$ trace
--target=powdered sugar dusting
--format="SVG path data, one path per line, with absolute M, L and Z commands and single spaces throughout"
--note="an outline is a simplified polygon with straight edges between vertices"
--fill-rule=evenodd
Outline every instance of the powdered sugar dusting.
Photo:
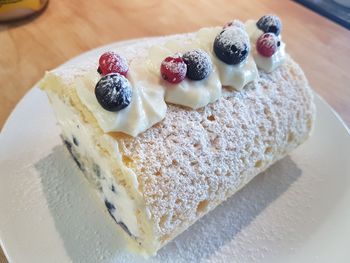
M 270 74 L 265 74 L 261 71 L 258 81 L 248 85 L 246 89 L 239 93 L 225 91 L 220 99 L 214 103 L 207 105 L 203 110 L 195 111 L 169 105 L 167 114 L 164 120 L 133 139 L 123 138 L 119 140 L 121 151 L 131 159 L 137 161 L 132 164 L 136 173 L 147 205 L 160 235 L 170 237 L 180 228 L 189 225 L 202 214 L 211 209 L 224 200 L 266 167 L 305 140 L 308 135 L 313 118 L 313 113 L 312 97 L 303 74 L 294 62 L 290 60 L 286 64 Z

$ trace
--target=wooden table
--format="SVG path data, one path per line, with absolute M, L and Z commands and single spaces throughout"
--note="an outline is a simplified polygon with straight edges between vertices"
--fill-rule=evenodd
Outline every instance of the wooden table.
M 46 11 L 34 19 L 0 26 L 0 129 L 4 124 L 5 120 L 23 95 L 43 76 L 45 70 L 54 68 L 69 59 L 83 52 L 101 45 L 119 40 L 194 31 L 203 26 L 221 25 L 233 18 L 245 20 L 251 18 L 258 18 L 265 13 L 275 13 L 280 16 L 284 25 L 282 35 L 287 45 L 287 50 L 302 66 L 314 90 L 328 101 L 350 127 L 350 31 L 291 1 L 262 0 L 240 1 L 201 1 L 197 0 L 187 1 L 134 0 L 104 1 L 95 0 L 83 1 L 60 0 L 50 2 Z M 5 257 L 0 253 L 0 262 L 6 262 Z

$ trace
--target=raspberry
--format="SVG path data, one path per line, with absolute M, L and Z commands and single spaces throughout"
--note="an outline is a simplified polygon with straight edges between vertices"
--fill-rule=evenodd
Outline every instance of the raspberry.
M 126 59 L 117 54 L 117 53 L 110 51 L 110 52 L 103 53 L 99 59 L 99 66 L 98 71 L 101 72 L 101 75 L 106 75 L 110 73 L 118 73 L 124 76 L 126 76 L 128 71 L 128 65 Z
M 160 71 L 162 78 L 167 81 L 174 84 L 181 82 L 186 77 L 187 67 L 184 61 L 181 57 L 177 56 L 173 57 L 167 57 L 163 60 L 161 64 Z
M 276 36 L 272 33 L 265 33 L 259 37 L 256 44 L 256 47 L 259 54 L 265 57 L 270 57 L 276 52 L 278 47 L 280 46 L 280 42 Z

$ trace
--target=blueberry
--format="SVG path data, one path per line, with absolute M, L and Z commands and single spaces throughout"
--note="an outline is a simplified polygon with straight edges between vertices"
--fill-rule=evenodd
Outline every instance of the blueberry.
M 126 225 L 121 221 L 117 222 L 117 224 L 119 224 L 125 232 L 128 232 L 126 233 L 130 236 L 134 236 L 132 234 Z
M 84 166 L 80 163 L 78 159 L 74 154 L 75 153 L 71 152 L 73 159 L 76 163 L 81 171 L 84 171 L 85 170 Z
M 189 79 L 196 80 L 201 80 L 207 78 L 212 70 L 212 63 L 210 58 L 208 54 L 200 49 L 196 49 L 196 50 L 189 51 L 184 54 L 182 58 L 187 66 L 187 71 L 186 75 Z
M 105 205 L 107 208 L 108 212 L 115 222 L 118 223 L 116 219 L 113 214 L 113 213 L 116 209 L 115 206 L 105 199 Z
M 67 140 L 64 139 L 64 141 L 63 139 L 64 143 L 69 151 L 70 153 L 72 149 L 72 144 Z
M 101 171 L 100 166 L 94 163 L 93 166 L 93 170 L 97 177 L 100 178 L 101 176 Z
M 77 146 L 79 146 L 79 143 L 75 136 L 73 136 L 73 143 Z
M 216 37 L 214 41 L 213 48 L 214 52 L 219 59 L 225 63 L 231 65 L 235 65 L 240 63 L 246 59 L 249 53 L 250 45 L 249 38 L 246 32 L 240 28 L 236 27 L 228 27 L 219 33 Z
M 73 152 L 73 147 L 72 143 L 67 140 L 62 138 L 63 139 L 65 146 L 66 144 L 66 147 L 70 153 L 73 159 L 76 163 L 81 171 L 84 171 L 85 169 L 83 165 L 83 164 L 80 163 L 76 155 L 77 154 Z
M 281 21 L 279 17 L 275 15 L 266 15 L 262 17 L 261 17 L 256 24 L 258 28 L 264 32 L 265 33 L 273 33 L 277 36 L 279 35 L 282 27 L 282 25 Z
M 107 200 L 105 198 L 105 204 L 108 210 L 108 211 L 110 214 L 114 212 L 115 210 L 115 206 Z
M 119 111 L 127 107 L 131 103 L 132 91 L 129 81 L 123 76 L 118 73 L 112 73 L 104 76 L 100 79 L 96 85 L 95 90 L 95 94 L 98 101 L 103 108 L 109 111 Z
M 113 213 L 116 209 L 114 205 L 107 200 L 105 198 L 105 205 L 107 208 L 110 215 L 117 224 L 121 226 L 121 227 L 129 236 L 133 237 L 132 233 L 130 231 L 126 225 L 121 221 L 117 221 L 113 214 Z

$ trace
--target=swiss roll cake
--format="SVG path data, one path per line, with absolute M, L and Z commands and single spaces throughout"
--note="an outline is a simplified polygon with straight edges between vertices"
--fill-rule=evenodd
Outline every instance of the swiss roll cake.
M 47 72 L 39 86 L 48 96 L 60 127 L 62 140 L 86 178 L 105 206 L 105 211 L 124 232 L 127 240 L 140 252 L 152 255 L 203 216 L 235 193 L 256 176 L 304 142 L 309 136 L 313 126 L 315 111 L 312 92 L 301 68 L 288 54 L 281 36 L 282 24 L 276 15 L 266 15 L 258 20 L 249 20 L 245 22 L 234 20 L 223 26 L 202 28 L 192 33 L 146 39 L 119 45 L 114 49 L 75 63 Z

